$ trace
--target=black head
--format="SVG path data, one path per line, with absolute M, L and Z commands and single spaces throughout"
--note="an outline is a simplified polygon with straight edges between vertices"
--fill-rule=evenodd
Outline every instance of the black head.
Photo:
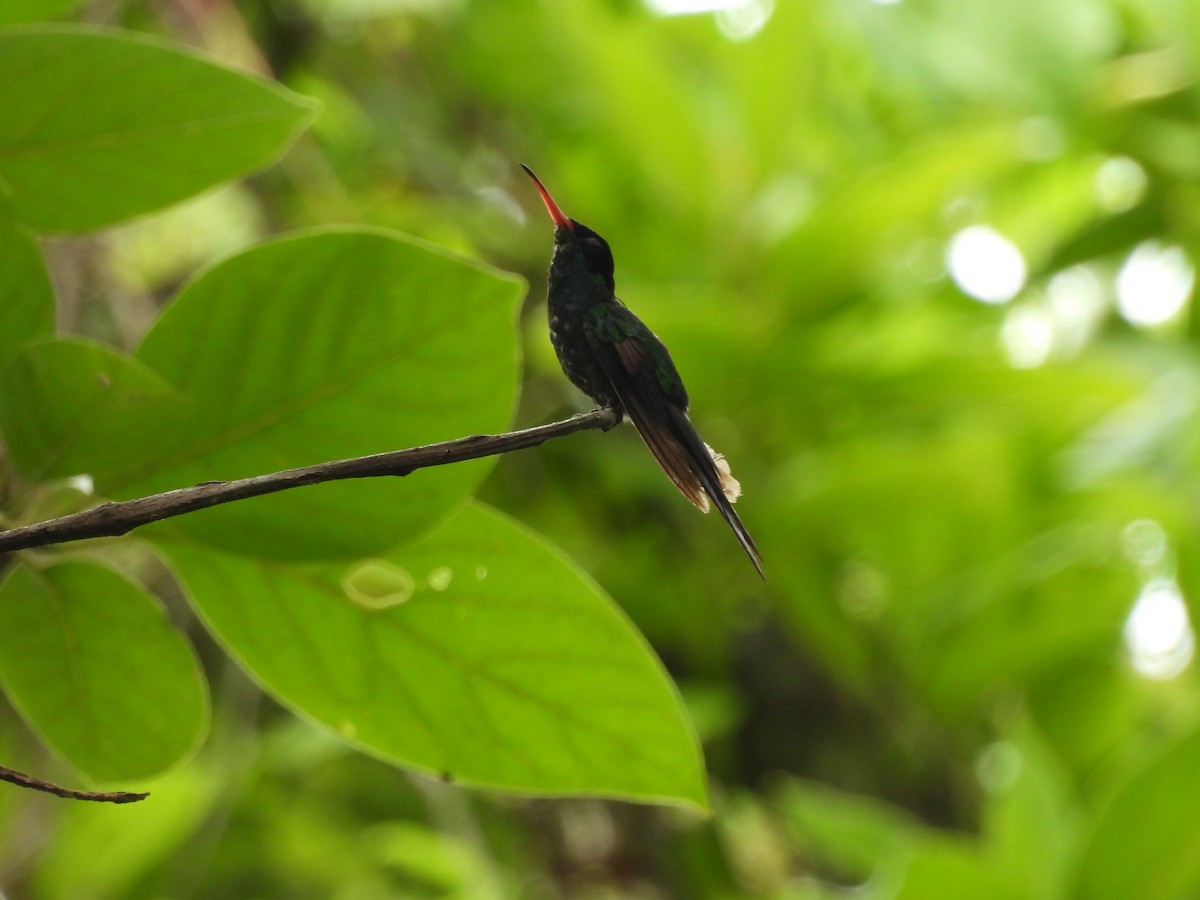
M 555 225 L 555 248 L 577 247 L 582 256 L 583 262 L 588 271 L 602 278 L 609 291 L 615 290 L 613 255 L 607 242 L 593 230 L 564 214 L 533 172 L 526 166 L 521 166 L 533 181 Z
M 615 291 L 614 270 L 615 266 L 611 249 L 605 240 L 592 229 L 570 218 L 568 228 L 556 229 L 555 239 L 556 245 L 566 241 L 575 240 L 582 252 L 585 264 L 588 270 L 601 277 L 610 291 Z M 560 236 L 560 231 L 567 233 Z

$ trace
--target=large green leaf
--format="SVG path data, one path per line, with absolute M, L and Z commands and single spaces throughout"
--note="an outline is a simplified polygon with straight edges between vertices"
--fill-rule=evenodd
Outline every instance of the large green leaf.
M 106 567 L 86 561 L 66 561 L 39 570 L 18 562 L 0 585 L 0 679 L 9 698 L 43 740 L 79 770 L 100 780 L 127 780 L 155 774 L 178 762 L 195 748 L 207 728 L 208 704 L 204 680 L 189 644 L 170 624 L 157 600 L 135 584 Z
M 71 232 L 95 229 L 166 205 L 269 163 L 313 117 L 313 103 L 270 82 L 217 65 L 196 55 L 143 36 L 65 26 L 41 26 L 0 32 L 0 179 L 10 187 L 17 218 L 38 231 Z
M 513 322 L 524 284 L 518 279 L 450 257 L 427 246 L 381 232 L 337 230 L 292 237 L 263 245 L 225 261 L 184 290 L 146 338 L 136 357 L 188 397 L 189 409 L 172 431 L 150 446 L 128 445 L 125 470 L 95 479 L 101 492 L 122 497 L 139 496 L 207 480 L 243 477 L 300 465 L 391 450 L 508 426 L 517 389 L 518 355 Z M 411 538 L 451 512 L 476 488 L 492 461 L 482 460 L 419 472 L 408 478 L 322 484 L 190 514 L 179 525 L 191 536 L 240 553 L 299 559 L 370 554 Z M 98 458 L 108 453 L 102 444 L 91 445 Z
M 54 301 L 52 289 L 34 236 L 8 218 L 6 206 L 7 199 L 0 195 L 0 277 L 0 372 L 19 347 L 31 339 L 52 333 L 54 325 Z
M 1200 795 L 1200 731 L 1193 732 L 1123 784 L 1100 814 L 1079 866 L 1074 896 L 1096 900 L 1137 897 L 1146 900 L 1195 897 L 1200 886 L 1200 806 L 1195 799 Z
M 210 629 L 266 688 L 288 705 L 384 759 L 466 783 L 537 794 L 590 794 L 706 806 L 706 791 L 698 745 L 673 686 L 647 645 L 616 606 L 557 552 L 533 534 L 486 507 L 470 506 L 434 533 L 384 557 L 351 563 L 293 564 L 254 562 L 182 540 L 162 542 L 164 551 Z
M 15 462 L 28 479 L 37 480 L 86 473 L 96 476 L 125 467 L 130 453 L 147 454 L 160 446 L 155 440 L 171 422 L 183 416 L 187 406 L 185 398 L 143 364 L 103 345 L 75 338 L 38 342 L 20 352 L 0 377 L 0 426 Z

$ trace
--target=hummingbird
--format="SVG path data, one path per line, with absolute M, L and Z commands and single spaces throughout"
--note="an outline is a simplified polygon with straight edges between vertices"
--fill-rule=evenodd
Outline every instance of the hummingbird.
M 554 223 L 554 249 L 549 271 L 547 300 L 550 340 L 563 370 L 571 382 L 602 407 L 610 407 L 632 422 L 653 456 L 681 493 L 705 514 L 714 504 L 734 533 L 760 577 L 764 577 L 760 551 L 732 506 L 742 491 L 723 456 L 704 443 L 688 417 L 689 399 L 681 378 L 665 345 L 615 296 L 614 259 L 608 243 L 593 230 L 564 214 L 532 170 L 523 163 Z

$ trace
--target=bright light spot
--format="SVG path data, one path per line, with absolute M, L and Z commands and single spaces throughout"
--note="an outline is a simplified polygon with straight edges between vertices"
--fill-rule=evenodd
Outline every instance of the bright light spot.
M 1150 519 L 1139 519 L 1129 523 L 1122 531 L 1120 541 L 1125 556 L 1133 563 L 1140 566 L 1152 566 L 1162 562 L 1166 555 L 1168 547 L 1166 533 L 1159 523 Z
M 961 230 L 951 239 L 947 253 L 947 265 L 952 278 L 963 292 L 983 302 L 996 304 L 1010 301 L 1023 287 L 1026 275 L 1026 264 L 1018 248 L 1010 241 L 988 226 L 976 225 Z
M 1187 609 L 1177 584 L 1171 579 L 1157 578 L 1149 581 L 1144 585 L 1125 623 L 1124 636 L 1134 669 L 1145 677 L 1163 680 L 1170 679 L 1181 673 L 1190 663 L 1194 654 L 1194 636 L 1189 620 Z
M 743 2 L 733 3 L 716 13 L 716 22 L 719 30 L 727 38 L 733 41 L 746 41 L 756 35 L 768 22 L 774 11 L 774 0 L 743 0 Z
M 487 578 L 488 574 L 487 568 L 483 566 L 480 566 L 475 569 L 475 576 L 477 580 L 483 580 Z
M 430 588 L 436 591 L 443 591 L 448 587 L 452 580 L 453 576 L 453 569 L 443 566 L 437 568 L 430 572 L 427 578 L 427 582 Z
M 738 0 L 645 0 L 647 8 L 652 12 L 662 16 L 668 16 L 716 12 L 735 4 Z
M 348 720 L 342 720 L 338 722 L 337 728 L 340 733 L 349 738 L 354 738 L 357 734 L 357 728 L 355 724 Z
M 94 494 L 94 481 L 91 475 L 85 474 L 68 477 L 65 482 L 72 488 L 87 496 Z
M 718 28 L 726 38 L 736 41 L 748 40 L 763 28 L 774 12 L 774 0 L 644 0 L 646 7 L 652 12 L 661 16 L 670 16 L 709 13 L 714 14 Z
M 1033 305 L 1024 305 L 1012 309 L 1005 317 L 1000 333 L 1001 343 L 1011 365 L 1015 368 L 1034 368 L 1041 365 L 1047 360 L 1054 345 L 1055 325 L 1051 312 L 1043 306 Z
M 1191 294 L 1195 276 L 1194 270 L 1181 248 L 1174 246 L 1164 246 L 1155 241 L 1146 241 L 1135 248 L 1121 268 L 1116 279 L 1117 305 L 1120 312 L 1131 324 L 1142 326 L 1156 326 L 1170 321 L 1180 313 Z
M 977 778 L 984 789 L 990 793 L 998 793 L 1007 790 L 1013 786 L 1020 773 L 1023 762 L 1019 749 L 1009 741 L 998 741 L 991 744 L 982 751 L 976 761 L 975 769 Z
M 1148 182 L 1146 172 L 1139 163 L 1129 157 L 1119 156 L 1108 159 L 1097 168 L 1095 185 L 1097 200 L 1102 208 L 1111 213 L 1122 212 L 1136 205 L 1143 198 Z
M 1054 317 L 1056 328 L 1056 350 L 1071 353 L 1081 350 L 1087 342 L 1103 315 L 1106 307 L 1106 300 L 1101 282 L 1089 267 L 1081 265 L 1061 271 L 1051 278 L 1047 287 L 1050 307 Z

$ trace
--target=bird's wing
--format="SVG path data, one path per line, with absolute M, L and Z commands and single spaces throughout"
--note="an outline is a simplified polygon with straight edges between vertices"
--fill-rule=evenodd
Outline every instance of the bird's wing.
M 684 496 L 704 513 L 715 504 L 761 575 L 761 556 L 753 540 L 733 508 L 731 500 L 736 499 L 736 483 L 724 464 L 724 476 L 716 456 L 700 438 L 687 416 L 687 394 L 665 346 L 627 309 L 620 307 L 605 313 L 609 317 L 598 327 L 584 328 L 595 357 L 612 384 L 617 397 L 660 466 Z
M 612 307 L 604 311 L 604 318 L 585 331 L 594 356 L 611 383 L 625 411 L 659 464 L 684 496 L 702 511 L 708 512 L 709 501 L 703 486 L 693 470 L 689 448 L 676 432 L 674 411 L 681 407 L 686 408 L 687 398 L 665 348 L 634 315 L 623 307 Z M 679 388 L 674 391 L 670 380 L 665 388 L 659 375 L 664 359 Z

